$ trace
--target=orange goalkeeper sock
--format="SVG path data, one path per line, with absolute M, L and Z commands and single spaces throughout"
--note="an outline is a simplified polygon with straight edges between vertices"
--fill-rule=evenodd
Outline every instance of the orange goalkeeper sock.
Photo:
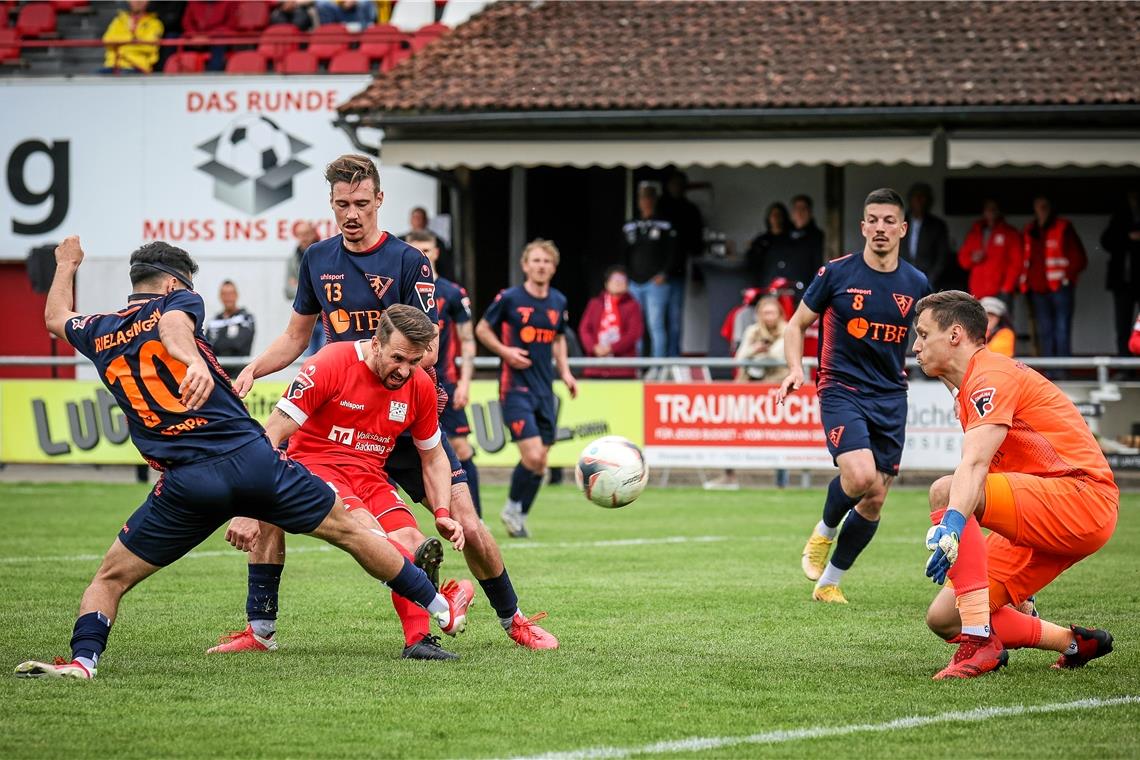
M 957 594 L 955 602 L 960 615 L 963 634 L 984 637 L 990 636 L 990 616 L 988 592 L 988 587 Z
M 1041 619 L 1041 627 L 1040 636 L 1036 648 L 1055 651 L 1065 654 L 1077 654 L 1077 647 L 1075 637 L 1072 630 Z
M 994 633 L 1007 648 L 1037 648 L 1041 639 L 1043 621 L 1039 618 L 1024 614 L 1010 606 L 1003 606 L 991 612 L 991 624 Z

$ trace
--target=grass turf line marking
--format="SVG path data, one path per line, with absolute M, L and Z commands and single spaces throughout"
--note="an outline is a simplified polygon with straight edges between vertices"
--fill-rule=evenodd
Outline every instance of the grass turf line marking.
M 1091 698 L 1061 703 L 986 707 L 965 711 L 953 711 L 927 716 L 911 716 L 876 724 L 852 724 L 833 727 L 819 726 L 806 728 L 779 730 L 737 737 L 695 737 L 634 747 L 599 747 L 529 756 L 516 756 L 513 760 L 586 760 L 624 758 L 645 754 L 663 754 L 702 751 L 744 745 L 773 745 L 808 739 L 827 738 L 860 733 L 878 733 L 909 729 L 942 723 L 983 721 L 995 718 L 1140 704 L 1140 696 L 1132 695 L 1112 698 Z

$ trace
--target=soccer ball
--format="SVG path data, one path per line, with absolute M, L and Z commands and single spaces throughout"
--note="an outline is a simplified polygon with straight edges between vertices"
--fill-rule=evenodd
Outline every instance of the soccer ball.
M 260 177 L 272 169 L 288 164 L 292 157 L 291 145 L 288 135 L 273 121 L 263 116 L 250 114 L 240 117 L 232 122 L 223 132 L 217 144 L 215 158 L 219 163 L 236 171 L 248 178 Z
M 580 456 L 574 472 L 578 486 L 592 503 L 605 508 L 618 508 L 633 502 L 642 493 L 648 480 L 649 471 L 639 447 L 621 436 L 607 436 L 595 440 L 585 447 Z

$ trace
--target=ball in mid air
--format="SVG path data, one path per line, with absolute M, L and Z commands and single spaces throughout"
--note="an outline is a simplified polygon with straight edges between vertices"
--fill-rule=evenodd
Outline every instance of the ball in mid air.
M 649 477 L 649 469 L 639 448 L 629 440 L 619 436 L 606 436 L 589 443 L 581 453 L 575 471 L 578 486 L 592 503 L 605 508 L 616 508 L 624 506 L 636 500 L 644 489 Z

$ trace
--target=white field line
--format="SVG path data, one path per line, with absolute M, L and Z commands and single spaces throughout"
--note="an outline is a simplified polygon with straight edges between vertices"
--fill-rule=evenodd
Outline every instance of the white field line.
M 1005 717 L 1105 708 L 1125 705 L 1140 704 L 1140 696 L 1123 696 L 1112 698 L 1092 698 L 1060 703 L 986 707 L 963 711 L 951 711 L 933 715 L 904 717 L 882 723 L 835 726 L 820 726 L 772 731 L 744 736 L 726 737 L 695 737 L 632 747 L 599 747 L 529 756 L 517 756 L 513 760 L 582 760 L 626 758 L 635 756 L 705 751 L 744 745 L 774 745 L 810 739 L 827 738 L 862 733 L 884 733 L 944 723 L 973 722 Z
M 602 548 L 697 543 L 713 543 L 733 540 L 757 540 L 748 538 L 742 539 L 735 539 L 725 536 L 675 536 L 671 537 L 636 539 L 622 539 L 580 542 L 544 542 L 504 543 L 499 545 L 504 549 L 552 549 L 575 548 Z M 103 555 L 87 554 L 59 555 L 0 557 L 0 564 L 16 564 L 50 562 L 95 561 L 102 559 Z M 235 549 L 228 550 L 215 550 L 193 551 L 186 555 L 183 559 L 196 559 L 235 556 L 246 556 Z M 303 553 L 334 551 L 330 546 L 300 546 L 287 549 L 288 555 Z

